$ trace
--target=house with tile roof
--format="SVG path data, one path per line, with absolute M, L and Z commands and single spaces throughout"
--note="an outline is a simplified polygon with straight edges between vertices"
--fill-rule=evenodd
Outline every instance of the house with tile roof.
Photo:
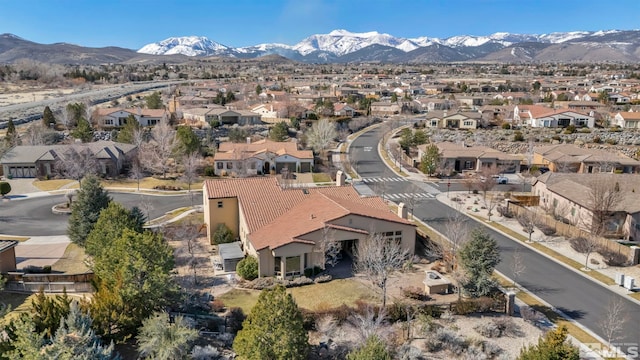
M 591 112 L 587 113 L 576 110 L 568 109 L 552 109 L 544 106 L 536 105 L 517 105 L 514 109 L 514 114 L 513 118 L 515 124 L 519 124 L 524 126 L 554 128 L 564 128 L 570 125 L 578 127 L 584 127 L 593 128 L 595 125 L 595 118 Z
M 583 174 L 547 172 L 536 179 L 532 185 L 532 193 L 540 198 L 540 206 L 547 208 L 557 216 L 563 218 L 568 222 L 587 231 L 592 231 L 595 216 L 593 212 L 601 210 L 594 202 L 598 199 L 598 193 L 605 191 L 619 191 L 623 193 L 619 201 L 612 205 L 607 216 L 605 227 L 607 237 L 624 237 L 634 241 L 640 238 L 640 174 Z
M 261 123 L 261 115 L 257 113 L 247 110 L 230 110 L 226 108 L 214 108 L 205 114 L 205 119 L 207 123 L 211 123 L 212 121 L 216 121 L 221 124 L 255 125 Z
M 611 173 L 615 173 L 636 174 L 640 173 L 640 162 L 621 153 L 615 151 L 596 149 L 583 148 L 573 144 L 558 144 L 535 147 L 534 146 L 532 164 L 541 167 L 547 167 L 550 171 L 555 172 L 592 173 L 606 172 Z
M 168 112 L 164 109 L 144 109 L 140 108 L 134 109 L 110 108 L 98 108 L 92 115 L 92 122 L 102 128 L 118 128 L 124 126 L 126 123 L 126 119 L 132 114 L 141 126 L 153 126 L 169 118 Z
M 102 175 L 112 177 L 118 176 L 123 170 L 128 162 L 138 149 L 135 145 L 108 141 L 96 141 L 98 142 L 57 145 L 39 145 L 33 146 L 29 145 L 17 146 L 11 149 L 0 158 L 0 163 L 3 167 L 4 176 L 10 176 L 14 178 L 40 178 L 56 176 L 56 163 L 70 154 L 72 147 L 78 154 L 89 150 L 98 162 L 98 172 Z
M 474 111 L 466 112 L 455 112 L 453 113 L 445 111 L 429 111 L 426 116 L 425 123 L 426 126 L 432 128 L 466 129 L 475 129 L 479 126 L 482 119 L 482 113 Z
M 360 241 L 369 241 L 373 235 L 379 235 L 383 241 L 396 241 L 413 255 L 415 246 L 415 225 L 407 220 L 403 205 L 400 209 L 401 216 L 391 212 L 381 197 L 362 197 L 350 185 L 324 187 L 290 188 L 280 185 L 276 177 L 254 177 L 216 180 L 207 180 L 203 186 L 203 204 L 207 235 L 211 241 L 216 228 L 221 224 L 226 225 L 241 242 L 244 253 L 258 259 L 260 276 L 292 277 L 303 274 L 305 269 L 317 266 L 325 267 L 324 239 L 330 237 L 340 244 L 345 255 L 351 256 Z
M 298 173 L 311 172 L 314 165 L 314 159 L 312 150 L 300 150 L 297 143 L 292 141 L 282 142 L 277 142 L 266 139 L 253 142 L 248 138 L 246 143 L 240 143 L 226 142 L 220 143 L 218 150 L 214 156 L 214 167 L 216 175 L 254 176 L 273 172 L 280 174 L 285 167 L 289 173 L 297 172 Z
M 516 173 L 520 171 L 521 158 L 517 156 L 509 154 L 484 146 L 470 146 L 463 143 L 441 142 L 435 143 L 441 154 L 442 168 L 450 169 L 459 173 L 466 172 L 478 172 L 485 168 L 495 168 L 500 169 L 502 173 Z M 419 162 L 426 150 L 431 144 L 418 145 L 418 156 L 415 160 Z
M 640 129 L 640 112 L 618 112 L 613 119 L 613 125 L 618 126 L 624 129 Z

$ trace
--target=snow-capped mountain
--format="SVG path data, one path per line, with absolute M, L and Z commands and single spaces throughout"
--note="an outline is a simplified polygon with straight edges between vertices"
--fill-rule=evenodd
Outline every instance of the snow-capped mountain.
M 146 45 L 137 51 L 141 53 L 156 55 L 168 55 L 181 54 L 189 56 L 204 56 L 215 55 L 226 51 L 230 49 L 229 47 L 208 39 L 208 38 L 201 36 L 190 36 L 186 37 L 171 37 L 162 41 Z
M 270 43 L 238 48 L 229 47 L 203 37 L 173 37 L 159 42 L 146 45 L 137 52 L 141 53 L 161 55 L 180 54 L 191 56 L 230 56 L 244 58 L 252 58 L 260 56 L 275 54 L 299 61 L 316 62 L 351 61 L 355 58 L 365 62 L 369 51 L 372 61 L 388 61 L 414 61 L 413 57 L 442 59 L 446 61 L 447 56 L 455 56 L 449 61 L 461 61 L 461 59 L 479 59 L 505 48 L 526 44 L 541 44 L 525 51 L 520 48 L 507 52 L 514 58 L 519 52 L 533 58 L 535 52 L 554 44 L 579 43 L 609 43 L 640 44 L 640 32 L 634 30 L 630 31 L 609 30 L 605 31 L 587 31 L 557 32 L 546 34 L 514 34 L 506 32 L 499 32 L 484 36 L 462 35 L 443 39 L 424 36 L 412 38 L 397 37 L 376 31 L 357 33 L 341 29 L 329 33 L 312 35 L 293 45 Z M 437 51 L 439 55 L 428 55 L 429 51 Z M 635 50 L 633 46 L 624 51 L 631 53 Z M 395 51 L 384 51 L 386 47 Z M 351 54 L 355 56 L 345 56 Z

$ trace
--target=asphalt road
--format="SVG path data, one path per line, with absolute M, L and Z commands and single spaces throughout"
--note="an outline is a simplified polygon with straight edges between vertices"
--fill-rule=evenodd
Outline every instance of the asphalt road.
M 51 210 L 54 205 L 64 203 L 65 199 L 63 195 L 55 195 L 53 196 L 37 197 L 19 200 L 12 200 L 0 202 L 0 234 L 26 236 L 38 236 L 61 235 L 67 234 L 68 215 L 54 215 Z M 109 193 L 113 200 L 128 208 L 138 206 L 143 212 L 148 213 L 151 219 L 159 217 L 174 209 L 192 205 L 192 198 L 194 206 L 202 204 L 202 193 L 193 193 L 189 195 L 158 196 L 124 193 Z
M 621 348 L 629 349 L 640 344 L 640 306 L 594 282 L 537 253 L 486 226 L 468 218 L 463 225 L 471 229 L 481 227 L 497 240 L 501 254 L 501 261 L 496 269 L 509 277 L 513 276 L 513 255 L 516 250 L 520 253 L 525 270 L 518 278 L 518 282 L 545 301 L 563 312 L 605 339 L 601 323 L 607 312 L 607 307 L 612 299 L 617 298 L 622 300 L 625 310 L 623 328 L 619 342 L 627 343 Z M 349 151 L 358 159 L 357 171 L 362 178 L 391 178 L 395 177 L 381 160 L 377 151 L 377 145 L 382 131 L 378 128 L 365 133 L 352 143 Z M 433 198 L 422 198 L 415 203 L 413 214 L 444 234 L 446 223 L 455 210 Z M 410 181 L 389 181 L 383 185 L 379 182 L 367 182 L 373 191 L 396 202 L 402 201 L 388 196 L 391 194 L 408 193 L 424 188 L 424 184 Z M 426 191 L 437 190 L 435 186 L 430 186 Z

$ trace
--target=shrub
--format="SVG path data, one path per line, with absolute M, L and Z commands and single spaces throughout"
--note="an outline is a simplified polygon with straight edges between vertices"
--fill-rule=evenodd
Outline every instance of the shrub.
M 536 224 L 536 226 L 543 234 L 547 236 L 554 235 L 556 232 L 555 228 L 549 226 L 545 224 Z
M 258 276 L 258 262 L 256 258 L 252 256 L 248 256 L 237 264 L 236 271 L 238 275 L 247 280 L 255 280 Z
M 515 131 L 514 133 L 514 137 L 513 141 L 516 142 L 520 142 L 524 141 L 524 136 L 522 132 L 520 131 Z
M 501 336 L 502 335 L 501 331 L 498 327 L 494 322 L 484 322 L 474 327 L 474 330 L 480 334 L 481 335 L 488 338 L 497 338 Z
M 442 348 L 446 349 L 457 355 L 459 355 L 466 351 L 469 346 L 468 340 L 449 329 L 441 328 L 436 333 L 436 340 L 440 343 Z
M 524 305 L 526 306 L 521 306 L 519 310 L 522 318 L 526 321 L 535 325 L 545 320 L 545 316 L 540 312 L 536 310 L 532 307 L 528 306 Z
M 580 129 L 580 133 L 591 133 L 591 129 L 584 127 Z
M 182 188 L 178 186 L 168 185 L 157 185 L 153 188 L 157 190 L 170 191 L 178 191 L 182 190 Z
M 206 166 L 204 169 L 204 175 L 207 176 L 211 177 L 215 176 L 215 170 L 213 166 Z
M 51 273 L 51 266 L 49 265 L 43 267 L 32 265 L 30 265 L 23 268 L 23 272 L 26 274 L 40 274 Z
M 566 127 L 564 133 L 567 134 L 572 134 L 576 132 L 576 128 L 575 125 L 570 125 Z
M 601 138 L 599 136 L 595 136 L 592 140 L 593 143 L 601 143 Z
M 213 300 L 211 303 L 211 310 L 213 310 L 215 312 L 221 312 L 223 311 L 225 307 L 224 303 L 220 300 Z
M 415 286 L 410 286 L 412 287 L 403 288 L 402 291 L 404 296 L 410 299 L 422 301 L 427 301 L 431 299 L 428 295 L 424 293 L 424 290 L 420 288 Z
M 508 130 L 511 129 L 511 125 L 508 123 L 503 123 L 502 125 L 502 129 Z
M 605 144 L 606 143 L 610 145 L 615 145 L 619 142 L 617 140 L 612 138 L 609 138 L 605 140 Z
M 408 306 L 405 304 L 399 302 L 395 302 L 392 304 L 387 306 L 386 311 L 387 319 L 392 323 L 394 323 L 407 320 L 407 316 Z
M 315 283 L 323 283 L 328 282 L 332 280 L 332 276 L 328 274 L 324 274 L 324 275 L 317 276 L 314 280 Z
M 313 280 L 305 276 L 301 276 L 289 281 L 284 285 L 287 287 L 296 287 L 313 284 L 314 282 Z
M 484 322 L 474 327 L 474 330 L 478 332 L 481 335 L 488 338 L 496 338 L 504 336 L 521 336 L 521 331 L 518 325 L 511 319 L 507 317 L 498 317 L 489 322 Z
M 234 241 L 233 232 L 223 223 L 222 223 L 217 226 L 215 231 L 213 234 L 213 240 L 215 244 L 230 243 Z
M 324 317 L 332 317 L 337 323 L 339 325 L 345 322 L 353 312 L 353 309 L 344 304 L 340 305 L 342 306 L 332 308 L 328 307 L 321 307 L 317 308 L 314 312 L 314 316 L 316 321 Z
M 602 257 L 606 265 L 611 266 L 627 266 L 629 261 L 627 257 L 624 254 L 606 249 L 601 249 L 599 252 Z
M 242 324 L 246 317 L 242 309 L 238 307 L 234 307 L 229 309 L 227 316 L 227 325 L 230 331 L 235 334 L 242 329 Z
M 571 248 L 576 251 L 580 253 L 585 254 L 591 250 L 592 249 L 589 249 L 588 239 L 587 239 L 583 237 L 575 237 L 577 238 L 572 238 L 569 240 Z
M 475 312 L 477 308 L 475 302 L 470 300 L 460 300 L 455 303 L 452 309 L 452 312 L 456 315 L 465 315 L 470 314 Z
M 312 268 L 306 268 L 304 271 L 304 276 L 309 277 L 315 276 L 315 275 L 320 273 L 324 270 L 321 267 L 317 266 L 316 266 Z
M 553 140 L 560 141 L 561 139 L 562 138 L 558 135 L 553 135 L 551 139 Z
M 7 182 L 3 182 L 0 182 L 0 196 L 4 196 L 3 197 L 10 192 L 11 192 L 11 185 Z
M 506 218 L 513 218 L 514 216 L 513 212 L 512 212 L 505 206 L 498 206 L 496 210 L 497 210 L 498 214 Z
M 434 304 L 423 304 L 425 305 L 420 305 L 417 307 L 418 313 L 424 316 L 430 317 L 433 318 L 439 318 L 441 317 L 443 312 L 442 311 L 440 307 Z

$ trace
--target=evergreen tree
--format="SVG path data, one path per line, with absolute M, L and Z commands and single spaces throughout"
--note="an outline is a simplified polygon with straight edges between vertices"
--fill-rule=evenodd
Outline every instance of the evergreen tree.
M 308 334 L 304 328 L 302 315 L 291 294 L 287 293 L 284 286 L 279 285 L 272 289 L 267 289 L 262 291 L 256 304 L 247 318 L 243 323 L 243 329 L 238 332 L 233 344 L 234 351 L 242 358 L 251 360 L 274 359 L 306 359 L 308 348 Z
M 262 85 L 257 84 L 255 90 L 257 95 L 260 95 L 261 94 L 263 90 L 261 86 Z
M 279 122 L 272 127 L 269 132 L 269 136 L 272 141 L 281 142 L 285 141 L 288 136 L 288 125 L 283 121 Z
M 100 360 L 121 359 L 118 355 L 114 353 L 113 343 L 107 347 L 102 346 L 98 337 L 91 328 L 92 324 L 91 318 L 87 315 L 81 313 L 77 302 L 72 302 L 70 307 L 68 316 L 63 319 L 50 344 L 44 347 L 44 353 L 47 359 L 68 360 Z
M 11 323 L 11 330 L 9 336 L 10 339 L 9 350 L 4 352 L 0 356 L 13 360 L 15 359 L 36 360 L 44 360 L 47 358 L 42 354 L 41 350 L 45 343 L 45 339 L 42 334 L 36 331 L 34 322 L 26 314 Z
M 43 113 L 42 122 L 45 128 L 49 128 L 51 125 L 55 125 L 56 124 L 56 120 L 54 115 L 49 106 L 45 106 Z
M 153 92 L 153 93 L 145 97 L 146 104 L 148 109 L 162 109 L 163 107 L 162 99 L 161 98 L 160 93 L 156 92 Z
M 72 132 L 72 136 L 77 139 L 80 139 L 84 143 L 92 141 L 94 136 L 94 132 L 91 126 L 87 120 L 81 117 L 77 123 L 76 129 Z
M 464 270 L 467 278 L 463 285 L 464 290 L 472 296 L 477 297 L 487 295 L 496 288 L 496 284 L 491 276 L 495 267 L 500 261 L 500 255 L 496 240 L 478 227 L 471 232 L 471 239 L 463 245 L 459 252 L 460 263 Z
M 375 335 L 371 335 L 362 346 L 348 354 L 347 356 L 347 360 L 391 360 L 392 358 L 390 353 L 386 348 L 385 344 L 379 337 Z
M 110 247 L 113 240 L 122 236 L 124 229 L 130 229 L 136 232 L 143 232 L 144 218 L 138 207 L 135 213 L 124 208 L 121 204 L 114 202 L 110 202 L 106 208 L 101 211 L 93 229 L 86 239 L 86 253 L 96 258 L 102 255 L 105 248 Z
M 179 316 L 172 318 L 165 312 L 159 312 L 144 320 L 137 337 L 138 351 L 142 356 L 158 360 L 169 360 L 186 358 L 189 353 L 192 343 L 198 336 L 198 331 L 190 327 L 187 322 L 183 317 Z
M 178 126 L 176 134 L 177 143 L 176 152 L 181 155 L 188 155 L 199 151 L 201 144 L 199 137 L 198 137 L 190 126 Z
M 7 128 L 4 140 L 5 144 L 9 147 L 12 147 L 20 144 L 20 139 L 15 127 L 15 125 L 12 119 L 9 119 L 8 123 L 7 124 Z
M 86 105 L 82 103 L 71 103 L 66 106 L 67 111 L 70 115 L 72 124 L 79 124 L 80 120 L 86 112 Z
M 441 160 L 442 156 L 441 152 L 435 144 L 433 144 L 426 147 L 426 152 L 422 155 L 420 165 L 420 169 L 422 172 L 431 176 L 435 173 Z
M 139 131 L 141 127 L 139 123 L 133 114 L 130 114 L 126 119 L 125 124 L 122 129 L 118 132 L 117 141 L 123 143 L 133 144 L 136 131 Z
M 88 175 L 82 183 L 75 200 L 72 205 L 72 211 L 69 218 L 68 233 L 71 241 L 81 246 L 84 246 L 87 238 L 93 229 L 95 224 L 99 218 L 100 212 L 108 206 L 111 199 L 108 194 L 101 185 L 97 177 L 93 175 Z
M 68 315 L 71 303 L 71 299 L 67 296 L 66 291 L 62 295 L 50 296 L 45 295 L 41 289 L 31 302 L 32 314 L 32 319 L 34 323 L 36 332 L 40 333 L 49 338 L 53 336 L 60 325 L 60 322 Z
M 568 332 L 567 328 L 563 325 L 548 333 L 539 339 L 537 345 L 529 346 L 521 350 L 518 360 L 577 360 L 580 358 L 579 353 L 579 349 L 566 341 Z
M 170 273 L 173 268 L 173 250 L 159 234 L 148 231 L 140 233 L 130 229 L 124 229 L 122 235 L 111 242 L 110 246 L 104 248 L 100 256 L 95 258 L 92 268 L 97 279 L 96 284 L 96 292 L 92 301 L 89 306 L 98 331 L 109 338 L 120 340 L 135 334 L 144 319 L 148 317 L 155 311 L 159 311 L 167 305 L 176 291 Z

